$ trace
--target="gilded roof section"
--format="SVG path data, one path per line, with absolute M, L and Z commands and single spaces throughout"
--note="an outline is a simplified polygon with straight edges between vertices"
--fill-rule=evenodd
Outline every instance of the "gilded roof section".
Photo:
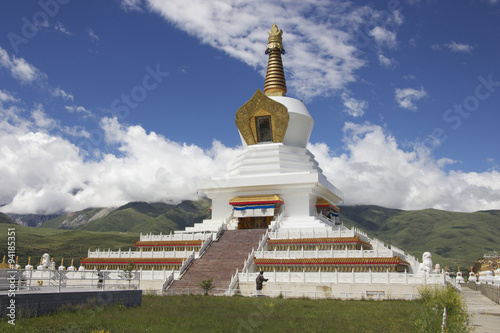
M 243 203 L 256 203 L 254 204 L 263 203 L 283 203 L 283 201 L 276 195 L 262 195 L 260 196 L 239 196 L 232 199 L 228 202 L 232 205 L 235 205 Z
M 273 142 L 283 142 L 289 120 L 289 116 L 287 108 L 282 104 L 273 100 L 267 96 L 259 89 L 258 89 L 251 99 L 238 109 L 235 120 L 237 126 L 247 145 L 252 145 L 257 143 L 256 133 L 252 129 L 252 124 L 255 123 L 255 116 L 264 112 L 271 114 L 271 121 L 273 137 Z

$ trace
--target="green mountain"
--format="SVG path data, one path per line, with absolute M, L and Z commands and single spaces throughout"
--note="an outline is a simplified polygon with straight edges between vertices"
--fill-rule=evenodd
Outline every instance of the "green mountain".
M 27 263 L 29 257 L 31 257 L 31 264 L 36 267 L 44 253 L 49 253 L 58 267 L 63 257 L 65 266 L 69 266 L 72 258 L 74 261 L 74 265 L 79 267 L 79 258 L 86 256 L 89 248 L 95 251 L 95 248 L 108 249 L 116 249 L 120 248 L 128 250 L 131 246 L 133 250 L 133 241 L 139 239 L 139 233 L 125 232 L 93 232 L 77 230 L 65 230 L 50 228 L 39 228 L 15 225 L 16 249 L 16 256 L 18 256 L 20 265 L 24 267 Z M 0 223 L 0 235 L 7 235 L 7 228 L 13 228 L 12 224 Z M 7 242 L 0 242 L 0 256 L 7 255 Z
M 15 224 L 15 222 L 7 215 L 3 213 L 0 213 L 0 223 L 11 224 Z
M 341 211 L 341 217 L 346 224 L 358 227 L 366 231 L 372 236 L 403 249 L 421 259 L 422 252 L 428 251 L 432 253 L 434 263 L 439 263 L 443 266 L 458 267 L 469 267 L 485 253 L 494 250 L 499 250 L 500 230 L 500 211 L 496 210 L 467 213 L 452 212 L 433 209 L 429 209 L 414 211 L 406 211 L 391 209 L 375 206 L 342 206 Z
M 139 240 L 139 233 L 168 233 L 175 230 L 181 230 L 210 216 L 210 200 L 203 199 L 196 201 L 185 201 L 177 205 L 158 203 L 132 202 L 118 208 L 91 208 L 78 212 L 66 214 L 45 222 L 40 228 L 16 226 L 16 248 L 20 257 L 31 255 L 39 258 L 45 251 L 58 258 L 77 258 L 85 256 L 88 248 L 127 248 L 132 246 L 132 240 Z M 467 213 L 452 212 L 429 209 L 414 211 L 391 209 L 375 206 L 341 206 L 341 218 L 347 226 L 354 226 L 366 231 L 370 236 L 398 247 L 421 259 L 422 253 L 428 251 L 432 253 L 434 263 L 439 263 L 444 266 L 468 268 L 485 253 L 494 250 L 499 251 L 500 227 L 500 211 L 496 210 Z M 8 227 L 12 227 L 12 220 L 0 214 L 0 219 L 5 219 L 9 224 L 0 221 L 0 233 L 5 234 Z M 0 255 L 7 252 L 0 246 Z
M 77 212 L 69 213 L 59 216 L 44 223 L 41 228 L 51 228 L 107 232 L 107 231 L 155 233 L 161 232 L 166 233 L 177 230 L 181 230 L 196 223 L 200 222 L 210 216 L 210 209 L 211 201 L 206 199 L 195 201 L 185 201 L 176 205 L 160 203 L 132 202 L 118 208 L 90 208 Z

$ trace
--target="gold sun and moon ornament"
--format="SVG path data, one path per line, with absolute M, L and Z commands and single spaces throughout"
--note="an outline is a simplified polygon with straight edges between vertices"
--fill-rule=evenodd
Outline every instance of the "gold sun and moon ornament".
M 286 86 L 281 56 L 285 52 L 282 43 L 282 36 L 283 32 L 274 24 L 269 35 L 266 51 L 269 57 L 264 88 L 264 94 L 259 88 L 251 99 L 238 109 L 235 120 L 237 126 L 241 134 L 247 145 L 253 145 L 262 142 L 283 142 L 289 121 L 289 114 L 287 108 L 282 104 L 268 97 L 269 96 L 285 96 L 286 90 Z

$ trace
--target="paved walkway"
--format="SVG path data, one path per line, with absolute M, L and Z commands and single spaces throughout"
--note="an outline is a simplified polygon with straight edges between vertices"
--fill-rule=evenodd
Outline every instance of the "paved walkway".
M 467 287 L 462 285 L 462 293 L 465 299 L 468 309 L 468 311 L 472 318 L 472 323 L 477 333 L 496 333 L 500 332 L 500 305 L 483 296 L 480 291 L 474 291 Z

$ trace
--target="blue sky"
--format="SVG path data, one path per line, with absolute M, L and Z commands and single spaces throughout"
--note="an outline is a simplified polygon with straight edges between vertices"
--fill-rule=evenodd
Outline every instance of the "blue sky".
M 81 209 L 91 206 L 115 206 L 134 200 L 175 202 L 198 197 L 195 185 L 223 172 L 242 145 L 234 121 L 235 111 L 263 86 L 267 58 L 264 52 L 272 23 L 284 30 L 284 62 L 289 96 L 303 100 L 315 121 L 309 147 L 332 183 L 345 193 L 345 204 L 373 204 L 402 209 L 434 208 L 461 211 L 500 209 L 499 141 L 500 75 L 500 0 L 487 0 L 313 1 L 201 1 L 118 0 L 110 1 L 45 0 L 39 1 L 4 1 L 0 3 L 0 198 L 1 211 L 31 213 Z

